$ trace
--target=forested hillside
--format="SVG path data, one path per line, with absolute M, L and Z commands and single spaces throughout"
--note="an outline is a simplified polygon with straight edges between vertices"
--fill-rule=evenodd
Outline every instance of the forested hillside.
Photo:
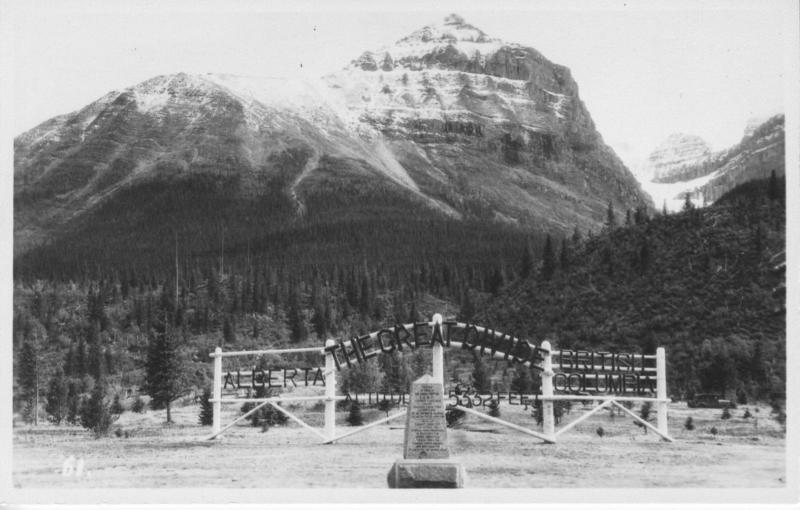
M 541 246 L 512 231 L 456 228 L 454 223 L 399 224 L 396 233 L 417 241 L 402 250 L 419 248 L 417 258 L 392 255 L 397 244 L 371 244 L 357 257 L 332 257 L 328 262 L 304 259 L 300 249 L 294 261 L 271 259 L 254 247 L 225 245 L 224 251 L 210 250 L 205 258 L 181 259 L 181 238 L 164 240 L 164 263 L 147 267 L 102 265 L 85 272 L 54 264 L 49 278 L 18 277 L 14 291 L 15 409 L 30 417 L 38 390 L 40 411 L 58 401 L 53 412 L 73 422 L 94 393 L 109 402 L 116 395 L 148 394 L 148 373 L 158 372 L 153 359 L 174 358 L 175 381 L 173 394 L 151 400 L 151 405 L 165 405 L 164 399 L 196 396 L 211 385 L 209 352 L 216 346 L 239 349 L 322 344 L 324 339 L 366 332 L 394 322 L 427 319 L 434 312 L 486 324 L 537 342 L 547 338 L 559 348 L 582 348 L 653 352 L 658 345 L 667 347 L 670 392 L 677 397 L 699 390 L 738 393 L 738 397 L 770 399 L 785 389 L 785 319 L 782 272 L 775 270 L 784 249 L 785 215 L 783 182 L 775 179 L 742 185 L 707 209 L 697 209 L 688 204 L 683 213 L 650 218 L 645 209 L 621 213 L 609 208 L 607 227 L 597 235 L 578 231 L 568 239 L 549 239 Z M 401 390 L 410 378 L 425 370 L 427 356 L 419 354 L 388 358 L 341 378 L 348 390 Z M 501 363 L 473 366 L 468 356 L 448 355 L 450 376 L 473 382 L 479 371 L 486 390 L 508 390 L 522 375 Z
M 682 213 L 650 219 L 641 215 L 616 215 L 612 209 L 604 232 L 583 242 L 567 240 L 546 246 L 542 266 L 537 274 L 508 286 L 479 317 L 489 323 L 503 326 L 533 338 L 548 338 L 560 348 L 602 349 L 653 353 L 657 345 L 667 348 L 670 393 L 680 397 L 698 391 L 712 391 L 761 398 L 785 392 L 785 312 L 782 269 L 776 267 L 783 261 L 785 240 L 784 184 L 773 175 L 770 180 L 752 181 L 730 192 L 709 208 L 697 209 L 688 201 Z

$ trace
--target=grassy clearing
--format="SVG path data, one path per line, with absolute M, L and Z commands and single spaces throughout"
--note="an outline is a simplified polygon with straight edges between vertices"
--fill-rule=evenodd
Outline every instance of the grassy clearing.
M 309 487 L 386 488 L 385 476 L 393 462 L 401 455 L 403 438 L 402 419 L 374 428 L 331 445 L 319 445 L 317 438 L 297 425 L 274 427 L 265 432 L 246 423 L 231 429 L 221 441 L 204 441 L 211 428 L 197 425 L 198 406 L 186 406 L 173 410 L 175 424 L 164 426 L 164 412 L 123 413 L 107 438 L 95 439 L 81 428 L 60 426 L 18 427 L 14 430 L 13 482 L 19 488 L 208 487 L 238 488 Z M 634 425 L 629 417 L 600 413 L 561 437 L 558 444 L 548 446 L 531 437 L 470 416 L 458 428 L 448 430 L 451 455 L 466 466 L 469 487 L 555 488 L 560 487 L 672 487 L 739 488 L 782 487 L 785 482 L 785 438 L 780 426 L 770 416 L 767 406 L 748 406 L 754 418 L 743 419 L 744 407 L 733 410 L 731 420 L 720 420 L 720 409 L 689 409 L 683 404 L 670 405 L 670 434 L 677 440 L 670 444 Z M 519 406 L 503 406 L 501 418 L 537 429 L 528 411 Z M 62 465 L 69 456 L 85 459 L 84 476 L 62 476 Z M 561 425 L 578 417 L 584 409 L 577 403 Z M 385 415 L 369 408 L 363 413 L 368 421 Z M 696 427 L 692 432 L 682 428 L 687 416 L 692 416 Z M 322 425 L 321 413 L 306 413 L 311 423 Z M 348 429 L 343 411 L 337 417 L 339 431 Z M 223 422 L 237 416 L 234 408 L 226 411 Z M 603 426 L 603 438 L 595 432 Z M 119 428 L 121 438 L 112 433 Z

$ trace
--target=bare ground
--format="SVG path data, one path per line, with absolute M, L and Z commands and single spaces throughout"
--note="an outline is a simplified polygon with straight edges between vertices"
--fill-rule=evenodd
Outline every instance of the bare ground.
M 229 430 L 222 440 L 206 441 L 210 428 L 196 425 L 198 410 L 194 405 L 174 410 L 176 424 L 164 426 L 164 412 L 123 413 L 108 437 L 96 439 L 80 428 L 62 426 L 16 427 L 14 433 L 13 482 L 17 488 L 134 488 L 223 487 L 227 488 L 386 487 L 386 472 L 401 454 L 403 441 L 402 418 L 328 445 L 320 445 L 317 437 L 297 425 L 270 428 L 265 432 L 245 424 Z M 561 487 L 646 488 L 753 488 L 785 486 L 785 438 L 766 406 L 748 406 L 754 417 L 743 419 L 744 407 L 732 411 L 731 420 L 720 420 L 720 409 L 687 409 L 683 403 L 670 405 L 670 431 L 676 442 L 668 443 L 634 425 L 630 418 L 603 412 L 559 437 L 559 444 L 549 445 L 516 431 L 471 417 L 459 428 L 448 430 L 451 455 L 465 466 L 469 487 L 557 488 Z M 502 418 L 538 430 L 527 410 L 505 405 Z M 63 462 L 69 457 L 84 460 L 84 474 L 79 477 L 62 475 Z M 578 403 L 561 425 L 578 417 L 584 410 Z M 304 415 L 313 425 L 321 426 L 321 414 L 308 412 Z M 692 432 L 682 428 L 687 416 L 692 416 L 697 427 Z M 371 410 L 364 412 L 367 420 L 379 419 L 384 414 Z M 339 413 L 338 432 L 350 430 Z M 223 417 L 228 420 L 236 416 L 232 408 Z M 598 427 L 603 427 L 603 438 L 597 434 Z M 121 438 L 112 432 L 119 429 Z

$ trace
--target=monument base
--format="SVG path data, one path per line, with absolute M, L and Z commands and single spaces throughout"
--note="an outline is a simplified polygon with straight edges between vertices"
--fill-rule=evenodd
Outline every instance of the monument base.
M 459 463 L 453 462 L 448 459 L 400 459 L 394 463 L 387 476 L 389 488 L 463 488 L 466 476 L 463 466 Z

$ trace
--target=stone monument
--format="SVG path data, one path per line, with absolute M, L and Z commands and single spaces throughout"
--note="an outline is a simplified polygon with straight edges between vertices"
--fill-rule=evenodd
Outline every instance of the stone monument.
M 465 474 L 462 464 L 450 461 L 449 450 L 447 446 L 447 437 L 444 405 L 443 386 L 430 375 L 426 375 L 412 383 L 407 411 L 404 441 L 403 459 L 397 460 L 388 473 L 387 480 L 390 488 L 460 488 L 464 486 Z

